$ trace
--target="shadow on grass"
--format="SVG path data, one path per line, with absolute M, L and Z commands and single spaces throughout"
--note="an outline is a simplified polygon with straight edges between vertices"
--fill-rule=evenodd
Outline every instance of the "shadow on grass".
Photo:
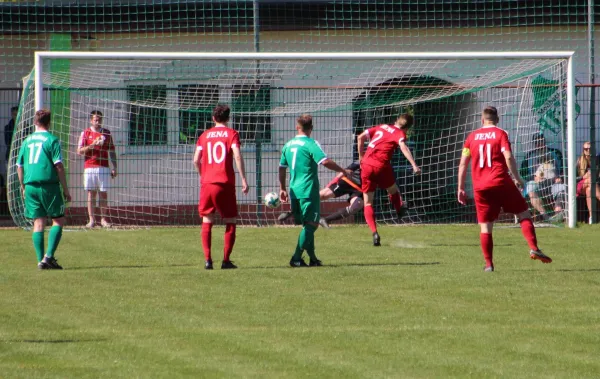
M 1 342 L 10 343 L 18 343 L 49 344 L 77 343 L 94 342 L 100 342 L 107 341 L 107 338 L 100 338 L 96 339 L 16 339 L 0 340 Z
M 196 263 L 192 264 L 176 264 L 154 265 L 110 265 L 94 266 L 72 267 L 66 267 L 65 270 L 85 270 L 106 269 L 141 269 L 154 268 L 177 267 L 191 267 L 202 266 Z
M 441 262 L 406 262 L 384 263 L 351 263 L 333 264 L 329 264 L 325 262 L 322 267 L 323 268 L 355 267 L 361 267 L 396 266 L 426 266 L 439 265 Z M 239 267 L 244 270 L 259 269 L 288 269 L 301 270 L 307 268 L 314 269 L 318 269 L 318 267 L 309 267 L 293 268 L 288 265 L 284 266 L 265 266 Z

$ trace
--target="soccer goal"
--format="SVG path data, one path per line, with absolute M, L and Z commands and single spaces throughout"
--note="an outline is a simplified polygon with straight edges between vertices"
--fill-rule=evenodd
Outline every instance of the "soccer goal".
M 16 131 L 11 149 L 8 182 L 9 207 L 16 224 L 27 227 L 15 164 L 21 142 L 32 131 L 34 111 L 47 106 L 52 112 L 51 131 L 62 140 L 64 162 L 73 199 L 67 210 L 70 225 L 85 225 L 87 218 L 86 192 L 83 187 L 83 157 L 77 154 L 78 137 L 89 124 L 91 111 L 103 112 L 103 126 L 111 131 L 116 148 L 119 172 L 108 191 L 108 217 L 115 226 L 198 225 L 197 204 L 200 183 L 191 161 L 198 135 L 212 125 L 211 110 L 219 103 L 228 103 L 232 109 L 231 126 L 239 131 L 251 189 L 248 195 L 237 194 L 242 225 L 273 225 L 279 213 L 286 210 L 286 205 L 274 210 L 263 207 L 263 195 L 278 189 L 277 175 L 281 146 L 295 134 L 295 119 L 302 113 L 312 113 L 315 124 L 313 135 L 328 155 L 343 166 L 357 159 L 356 136 L 366 128 L 383 123 L 393 123 L 399 113 L 412 113 L 416 124 L 409 132 L 408 143 L 423 173 L 416 177 L 402 155 L 397 153 L 392 162 L 403 198 L 409 206 L 408 215 L 397 221 L 385 194 L 377 192 L 375 208 L 379 223 L 469 223 L 475 221 L 474 205 L 460 206 L 456 200 L 457 170 L 463 143 L 468 133 L 481 125 L 480 112 L 487 104 L 499 108 L 501 127 L 508 131 L 521 174 L 528 183 L 524 192 L 536 216 L 575 226 L 574 82 L 571 52 L 345 53 L 167 53 L 36 52 L 34 70 L 25 80 Z M 321 203 L 324 215 L 345 204 L 345 197 Z M 319 172 L 322 187 L 332 179 L 331 172 Z M 362 222 L 360 214 L 345 222 Z

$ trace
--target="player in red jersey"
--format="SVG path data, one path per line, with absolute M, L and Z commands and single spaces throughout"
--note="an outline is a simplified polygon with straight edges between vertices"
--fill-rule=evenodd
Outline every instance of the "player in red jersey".
M 90 113 L 90 127 L 86 129 L 82 132 L 79 140 L 77 153 L 84 156 L 84 187 L 87 192 L 87 205 L 89 218 L 89 222 L 86 226 L 90 228 L 94 227 L 96 223 L 95 219 L 96 197 L 98 194 L 98 206 L 101 217 L 101 225 L 104 227 L 111 227 L 106 217 L 108 199 L 107 192 L 110 187 L 110 178 L 115 178 L 117 175 L 117 162 L 115 148 L 110 131 L 102 126 L 103 113 L 99 111 L 95 110 Z M 109 168 L 109 157 L 113 167 L 112 171 Z
M 364 211 L 365 219 L 373 234 L 373 246 L 380 246 L 380 237 L 377 231 L 374 212 L 372 205 L 375 190 L 379 187 L 387 190 L 390 201 L 395 209 L 400 219 L 406 211 L 398 188 L 390 161 L 396 148 L 399 147 L 402 152 L 412 166 L 415 174 L 419 174 L 420 170 L 412 156 L 409 148 L 405 143 L 406 133 L 413 123 L 413 117 L 408 114 L 401 114 L 393 125 L 382 124 L 369 129 L 358 136 L 358 151 L 361 168 L 362 190 L 364 194 Z M 367 139 L 371 140 L 365 151 L 364 144 Z
M 468 162 L 472 159 L 471 171 L 476 209 L 481 231 L 480 238 L 482 250 L 486 265 L 484 270 L 488 272 L 494 271 L 492 230 L 494 221 L 498 218 L 501 208 L 506 212 L 516 214 L 519 220 L 522 232 L 530 248 L 530 258 L 551 264 L 552 259 L 544 254 L 538 247 L 535 230 L 527 204 L 516 184 L 522 187 L 524 183 L 519 174 L 507 133 L 498 127 L 499 117 L 496 107 L 487 106 L 482 113 L 482 122 L 483 126 L 470 134 L 465 141 L 459 168 L 458 181 L 458 202 L 464 205 L 467 201 L 465 189 L 465 182 Z M 510 176 L 509 172 L 515 179 L 514 183 Z
M 238 133 L 227 126 L 230 114 L 230 108 L 226 105 L 219 105 L 212 111 L 212 116 L 215 126 L 205 131 L 198 139 L 193 160 L 195 166 L 201 177 L 201 188 L 198 208 L 202 221 L 202 242 L 205 259 L 205 269 L 213 269 L 211 254 L 211 233 L 214 212 L 218 211 L 226 225 L 226 229 L 224 237 L 224 258 L 220 269 L 233 269 L 238 268 L 231 262 L 230 257 L 236 239 L 236 219 L 238 215 L 233 164 L 234 159 L 242 182 L 242 193 L 247 194 L 249 189 L 246 179 L 244 162 L 242 157 L 240 139 Z

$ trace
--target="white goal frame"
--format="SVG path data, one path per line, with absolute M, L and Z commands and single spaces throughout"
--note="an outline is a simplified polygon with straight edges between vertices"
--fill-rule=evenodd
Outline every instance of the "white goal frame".
M 230 60 L 258 60 L 262 61 L 275 60 L 404 60 L 451 59 L 455 60 L 470 59 L 490 60 L 495 59 L 567 59 L 567 81 L 566 102 L 567 114 L 568 209 L 568 227 L 573 229 L 576 225 L 576 186 L 575 117 L 574 113 L 575 97 L 574 63 L 573 61 L 574 51 L 547 51 L 537 52 L 531 51 L 513 52 L 377 52 L 341 53 L 293 53 L 271 52 L 255 53 L 251 52 L 235 53 L 218 53 L 146 52 L 73 52 L 39 51 L 34 54 L 35 111 L 43 108 L 43 62 L 47 59 L 112 60 L 136 59 L 145 60 L 166 59 L 189 60 L 209 60 L 213 59 Z

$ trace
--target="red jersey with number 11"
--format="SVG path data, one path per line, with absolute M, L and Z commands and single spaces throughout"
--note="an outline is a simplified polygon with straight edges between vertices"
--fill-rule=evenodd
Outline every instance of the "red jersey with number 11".
M 503 152 L 506 151 L 511 151 L 511 145 L 507 133 L 503 130 L 495 126 L 484 126 L 471 133 L 466 139 L 463 150 L 463 155 L 471 157 L 472 162 L 471 167 L 473 186 L 473 190 L 482 190 L 503 185 L 507 182 L 512 182 Z
M 393 125 L 382 124 L 374 127 L 367 130 L 370 140 L 361 164 L 367 164 L 371 166 L 379 168 L 389 164 L 395 149 L 399 146 L 400 142 L 406 138 L 405 132 Z
M 233 166 L 233 154 L 232 147 L 241 147 L 239 135 L 236 131 L 228 127 L 222 126 L 216 126 L 205 131 L 199 138 L 196 145 L 201 151 L 200 155 L 201 169 L 201 183 L 219 183 L 235 185 L 235 176 Z

